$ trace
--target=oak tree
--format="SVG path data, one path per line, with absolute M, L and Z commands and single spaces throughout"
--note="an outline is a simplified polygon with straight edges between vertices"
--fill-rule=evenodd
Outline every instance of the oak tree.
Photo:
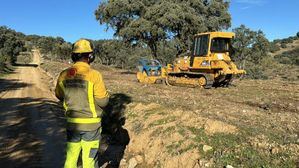
M 229 6 L 229 2 L 224 0 L 108 0 L 101 2 L 98 8 L 95 12 L 96 18 L 101 24 L 106 24 L 108 29 L 109 27 L 115 30 L 115 35 L 126 42 L 133 44 L 139 43 L 144 44 L 149 47 L 154 58 L 157 58 L 158 42 L 165 41 L 172 39 L 177 39 L 178 43 L 177 44 L 185 51 L 190 45 L 190 41 L 192 41 L 192 36 L 197 33 L 209 31 L 215 31 L 229 28 L 231 19 L 230 15 L 228 11 Z

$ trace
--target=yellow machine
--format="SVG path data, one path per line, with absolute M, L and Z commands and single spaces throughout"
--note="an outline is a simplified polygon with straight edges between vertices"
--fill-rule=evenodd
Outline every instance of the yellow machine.
M 228 86 L 231 82 L 234 75 L 244 74 L 246 72 L 243 70 L 238 70 L 237 66 L 233 63 L 230 57 L 231 47 L 231 40 L 234 38 L 235 34 L 230 32 L 209 32 L 207 33 L 201 33 L 195 35 L 192 49 L 190 56 L 186 56 L 175 60 L 173 65 L 168 65 L 167 70 L 166 83 L 169 85 L 179 85 L 188 86 L 209 88 L 213 86 Z
M 144 58 L 139 60 L 138 70 L 137 75 L 137 79 L 140 83 L 151 84 L 158 83 L 162 83 L 164 80 L 166 76 L 166 70 L 158 60 L 150 59 L 146 59 Z

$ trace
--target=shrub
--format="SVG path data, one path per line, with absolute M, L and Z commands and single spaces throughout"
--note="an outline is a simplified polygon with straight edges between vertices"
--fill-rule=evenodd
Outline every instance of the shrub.
M 299 65 L 299 47 L 298 47 L 294 49 L 289 51 L 283 52 L 282 54 L 275 56 L 275 61 L 276 59 L 279 63 L 286 64 Z
M 287 48 L 287 47 L 286 43 L 281 43 L 281 48 Z
M 247 71 L 247 77 L 251 78 L 252 79 L 268 79 L 268 76 L 263 72 L 265 72 L 265 68 L 260 65 L 251 65 L 253 66 L 249 66 L 246 71 Z
M 280 48 L 277 44 L 272 42 L 270 45 L 270 48 L 269 49 L 271 53 L 273 53 L 280 50 Z

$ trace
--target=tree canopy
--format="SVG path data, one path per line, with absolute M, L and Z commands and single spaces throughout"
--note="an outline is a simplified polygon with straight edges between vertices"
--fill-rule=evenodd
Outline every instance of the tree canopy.
M 236 33 L 236 37 L 234 40 L 233 45 L 235 52 L 236 53 L 232 56 L 234 60 L 238 62 L 242 62 L 242 68 L 246 67 L 245 66 L 246 61 L 250 61 L 256 64 L 260 63 L 262 58 L 267 56 L 269 51 L 270 44 L 268 40 L 266 38 L 264 34 L 261 30 L 255 31 L 250 30 L 250 29 L 245 27 L 245 25 L 242 25 L 239 27 L 232 30 Z
M 0 68 L 4 66 L 2 64 L 6 62 L 13 63 L 16 59 L 16 55 L 17 57 L 18 53 L 25 50 L 23 38 L 26 36 L 22 33 L 17 32 L 4 26 L 1 26 L 0 29 Z
M 69 59 L 71 54 L 72 48 L 72 44 L 68 42 L 67 42 L 61 37 L 42 36 L 34 35 L 27 35 L 25 38 L 25 42 L 27 50 L 31 51 L 30 50 L 35 47 L 35 48 L 39 48 L 43 55 L 47 58 L 52 59 L 65 60 Z
M 270 42 L 266 39 L 265 35 L 261 30 L 255 31 L 251 30 L 244 25 L 241 25 L 240 27 L 233 29 L 233 32 L 235 32 L 236 36 L 233 43 L 234 51 L 235 51 L 233 55 L 232 54 L 232 59 L 237 62 L 237 63 L 242 69 L 246 69 L 250 78 L 263 78 L 267 76 L 263 76 L 263 71 L 266 66 L 267 65 L 263 65 L 264 61 L 269 58 L 270 46 Z
M 107 1 L 102 1 L 98 8 L 95 12 L 96 18 L 101 24 L 105 24 L 115 30 L 115 36 L 119 37 L 126 42 L 133 44 L 140 43 L 145 44 L 149 47 L 154 58 L 157 58 L 158 48 L 158 44 L 159 42 L 171 39 L 177 39 L 177 45 L 185 51 L 190 43 L 193 35 L 200 32 L 215 31 L 229 28 L 231 23 L 231 18 L 228 10 L 229 6 L 229 2 L 222 0 L 137 0 L 109 0 Z

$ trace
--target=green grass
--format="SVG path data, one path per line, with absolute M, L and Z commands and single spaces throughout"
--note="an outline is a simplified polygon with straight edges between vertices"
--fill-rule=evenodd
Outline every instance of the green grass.
M 193 149 L 197 149 L 195 148 L 199 149 L 200 146 L 199 146 L 194 143 L 191 144 L 190 144 L 185 148 L 183 148 L 179 149 L 179 153 L 183 153 Z
M 134 119 L 139 116 L 134 112 L 132 111 L 127 111 L 126 113 L 126 117 L 129 119 Z
M 183 127 L 179 125 L 178 124 L 177 129 L 178 133 L 183 136 L 186 136 L 186 129 Z
M 176 117 L 174 116 L 167 116 L 167 117 L 154 121 L 154 122 L 149 124 L 149 127 L 152 127 L 166 124 L 172 122 L 176 120 Z
M 204 128 L 188 127 L 186 128 L 195 135 L 196 135 L 194 139 L 192 140 L 194 141 L 201 144 L 201 143 L 205 143 L 208 142 L 209 139 L 207 134 L 205 133 Z
M 179 154 L 180 154 L 180 153 L 179 149 L 182 144 L 184 141 L 185 140 L 179 140 L 181 141 L 171 143 L 171 144 L 166 146 L 167 152 L 168 153 L 172 155 L 173 156 Z
M 167 136 L 175 132 L 176 127 L 175 126 L 171 126 L 169 127 L 168 127 L 164 129 L 160 127 L 159 127 L 152 132 L 151 135 L 152 136 L 157 137 L 161 135 L 162 136 Z
M 182 153 L 192 149 L 197 148 L 203 158 L 207 160 L 213 159 L 213 167 L 222 167 L 227 165 L 231 165 L 235 167 L 254 167 L 258 168 L 263 167 L 267 168 L 278 167 L 294 167 L 296 161 L 291 159 L 291 155 L 289 153 L 281 151 L 276 154 L 271 154 L 270 151 L 260 151 L 264 149 L 256 149 L 256 147 L 250 145 L 248 141 L 249 136 L 246 132 L 242 132 L 237 134 L 230 134 L 218 133 L 211 135 L 206 134 L 203 128 L 188 127 L 183 128 L 189 130 L 196 137 L 192 139 L 194 143 L 183 149 L 180 148 L 180 144 L 182 144 L 182 142 L 172 144 L 167 146 L 168 150 L 172 155 L 174 152 Z M 203 145 L 208 145 L 214 148 L 213 149 L 204 153 L 203 148 L 202 150 Z M 173 150 L 169 150 L 172 146 Z
M 228 164 L 233 166 L 236 167 L 242 166 L 243 167 L 254 167 L 259 168 L 263 167 L 267 168 L 280 167 L 292 167 L 295 165 L 295 161 L 293 161 L 289 159 L 289 155 L 285 153 L 281 153 L 273 155 L 271 154 L 266 154 L 249 146 L 240 146 L 237 148 L 226 148 L 226 150 L 215 149 L 213 153 L 209 153 L 209 157 L 205 156 L 207 159 L 213 157 L 214 159 L 214 166 L 217 167 L 221 167 Z M 283 157 L 284 159 L 281 158 Z
M 262 151 L 265 149 L 256 149 L 256 147 L 250 145 L 247 141 L 247 136 L 243 134 L 222 134 L 218 133 L 211 136 L 207 136 L 207 138 L 197 138 L 197 140 L 205 140 L 201 143 L 205 143 L 213 147 L 213 150 L 208 152 L 204 153 L 200 147 L 200 153 L 208 160 L 212 158 L 214 159 L 214 167 L 220 167 L 230 164 L 228 165 L 247 167 L 270 167 L 292 167 L 292 165 L 295 165 L 295 161 L 293 161 L 288 153 L 280 152 L 276 154 L 271 154 L 270 151 Z
M 163 115 L 166 113 L 160 111 L 163 111 L 163 109 L 159 107 L 157 107 L 152 109 L 146 110 L 145 110 L 143 118 L 146 120 L 147 119 L 152 115 L 154 114 Z

